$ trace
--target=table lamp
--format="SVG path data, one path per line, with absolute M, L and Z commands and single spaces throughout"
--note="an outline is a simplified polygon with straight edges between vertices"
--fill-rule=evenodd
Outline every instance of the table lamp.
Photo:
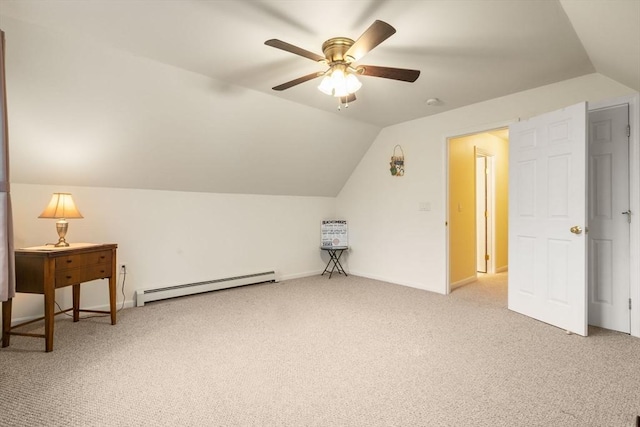
M 56 223 L 56 229 L 59 236 L 59 240 L 55 245 L 55 247 L 68 247 L 69 243 L 66 242 L 65 238 L 68 228 L 68 223 L 66 219 L 84 218 L 78 210 L 70 194 L 68 193 L 54 193 L 48 205 L 38 218 L 46 218 L 59 219 Z

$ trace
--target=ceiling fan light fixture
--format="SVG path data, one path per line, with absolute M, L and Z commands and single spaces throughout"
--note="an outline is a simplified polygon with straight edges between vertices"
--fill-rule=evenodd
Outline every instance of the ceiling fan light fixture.
M 343 67 L 336 66 L 323 78 L 318 88 L 322 92 L 328 95 L 331 95 L 335 97 L 345 97 L 354 93 L 361 88 L 362 84 L 355 75 L 343 69 Z
M 347 96 L 349 93 L 347 87 L 347 83 L 345 74 L 342 68 L 336 67 L 331 74 L 331 82 L 334 90 L 333 97 L 340 97 Z
M 356 74 L 349 73 L 347 76 L 346 81 L 347 89 L 349 93 L 350 94 L 354 93 L 359 90 L 362 86 L 362 84 L 355 75 Z
M 333 86 L 331 82 L 331 78 L 329 75 L 325 75 L 322 80 L 319 86 L 318 87 L 319 90 L 327 95 L 333 95 Z

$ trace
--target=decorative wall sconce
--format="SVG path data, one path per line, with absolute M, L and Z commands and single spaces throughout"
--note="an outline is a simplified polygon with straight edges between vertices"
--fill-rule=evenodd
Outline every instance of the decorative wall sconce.
M 400 177 L 404 175 L 405 170 L 404 157 L 404 153 L 400 145 L 396 145 L 394 148 L 390 163 L 390 171 L 392 176 Z

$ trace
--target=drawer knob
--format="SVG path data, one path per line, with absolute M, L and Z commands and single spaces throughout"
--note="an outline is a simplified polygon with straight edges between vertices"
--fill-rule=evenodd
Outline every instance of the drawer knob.
M 70 275 L 66 276 L 67 279 L 71 279 L 72 277 L 73 276 L 68 276 Z
M 66 261 L 67 263 L 71 263 L 73 261 L 71 259 L 67 259 Z

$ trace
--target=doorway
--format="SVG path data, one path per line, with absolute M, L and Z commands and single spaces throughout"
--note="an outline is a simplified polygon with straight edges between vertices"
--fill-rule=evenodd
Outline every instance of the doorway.
M 622 104 L 588 111 L 589 132 L 588 139 L 588 219 L 589 231 L 587 235 L 588 241 L 588 324 L 622 332 L 629 333 L 631 326 L 629 305 L 630 297 L 630 229 L 631 223 L 629 165 L 629 104 Z
M 479 272 L 492 274 L 506 271 L 508 267 L 507 255 L 508 177 L 508 128 L 502 127 L 495 129 L 456 137 L 448 138 L 448 228 L 449 290 L 476 281 Z
M 494 204 L 495 195 L 494 168 L 494 158 L 486 151 L 476 146 L 475 200 L 476 206 L 476 261 L 477 265 L 476 269 L 478 273 L 495 274 L 494 261 L 495 257 L 494 246 L 494 241 L 495 237 L 493 231 L 495 227 Z
M 512 138 L 509 229 L 511 270 L 508 294 L 508 309 L 587 337 L 589 325 L 630 333 L 633 329 L 631 322 L 632 315 L 630 245 L 631 239 L 630 158 L 630 104 L 613 105 L 587 111 L 587 103 L 583 102 L 521 121 L 511 126 Z
M 628 208 L 614 211 L 625 219 L 632 218 L 628 233 L 629 241 L 627 252 L 629 260 L 625 267 L 610 267 L 605 264 L 595 273 L 595 263 L 590 259 L 590 276 L 599 280 L 608 279 L 608 271 L 622 269 L 629 274 L 628 299 L 620 298 L 623 306 L 621 310 L 627 310 L 624 324 L 630 323 L 630 335 L 640 337 L 640 226 L 635 213 L 640 211 L 640 119 L 640 96 L 634 95 L 589 104 L 590 111 L 610 108 L 624 104 L 628 105 L 629 124 L 626 131 L 628 140 L 628 189 L 629 197 Z M 446 140 L 447 164 L 446 200 L 447 213 L 445 226 L 447 227 L 446 251 L 447 255 L 447 293 L 458 286 L 473 282 L 479 273 L 474 272 L 460 275 L 460 267 L 464 262 L 459 256 L 464 247 L 459 240 L 461 234 L 456 222 L 461 213 L 465 212 L 466 204 L 458 202 L 458 197 L 455 193 L 458 179 L 465 174 L 463 170 L 459 177 L 454 160 L 460 150 L 459 139 L 495 132 L 477 128 L 472 132 L 449 136 Z M 607 303 L 610 292 L 600 283 L 600 289 L 596 289 L 591 282 L 585 290 L 588 294 L 590 305 Z M 508 189 L 508 177 L 503 180 L 497 175 L 508 172 L 509 165 L 507 161 L 504 170 L 496 165 L 496 186 L 504 185 Z M 501 234 L 496 226 L 494 246 L 504 245 L 506 251 L 508 243 L 508 233 Z M 512 122 L 496 124 L 494 129 L 503 130 L 507 136 L 505 140 L 507 146 L 509 142 L 508 127 Z M 496 274 L 508 269 L 507 259 L 505 255 L 503 264 L 497 263 Z M 508 216 L 501 218 L 496 208 L 496 224 L 507 223 Z M 588 324 L 598 326 L 598 320 L 590 318 Z M 474 163 L 469 167 L 475 172 L 475 156 L 471 156 Z M 469 234 L 462 233 L 462 238 L 468 240 Z M 473 257 L 472 262 L 475 270 L 477 258 Z M 594 183 L 589 183 L 590 191 L 594 190 Z M 621 257 L 613 256 L 614 262 L 618 262 Z M 595 317 L 606 318 L 608 314 L 602 314 Z M 594 194 L 590 193 L 589 198 L 595 201 Z M 475 182 L 473 174 L 469 182 Z M 495 194 L 500 194 L 498 187 Z M 594 129 L 589 130 L 593 135 Z M 591 225 L 585 222 L 584 226 Z M 476 244 L 475 237 L 472 243 Z M 473 256 L 476 250 L 474 246 Z

